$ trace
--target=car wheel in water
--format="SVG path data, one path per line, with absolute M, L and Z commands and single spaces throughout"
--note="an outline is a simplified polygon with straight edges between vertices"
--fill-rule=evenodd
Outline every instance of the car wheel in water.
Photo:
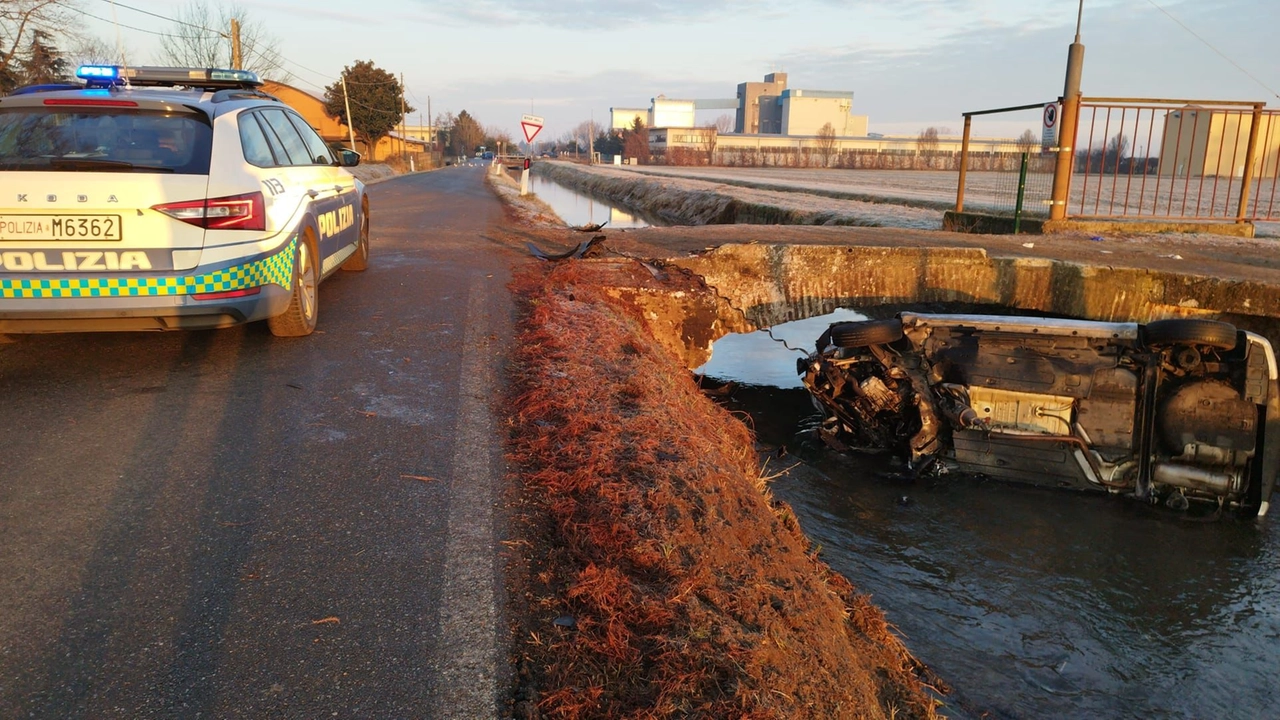
M 828 330 L 830 343 L 838 347 L 861 347 L 869 345 L 891 343 L 903 337 L 901 320 L 895 319 L 873 320 L 835 323 Z
M 355 253 L 350 256 L 339 268 L 345 271 L 358 272 L 367 270 L 369 257 L 369 219 L 368 204 L 367 200 L 362 202 L 361 215 L 361 222 L 358 241 Z
M 1143 344 L 1150 348 L 1166 347 L 1173 345 L 1188 345 L 1205 346 L 1223 350 L 1233 350 L 1237 343 L 1237 329 L 1231 324 L 1214 320 L 1194 318 L 1182 318 L 1153 321 L 1144 326 L 1142 333 Z
M 314 250 L 315 246 L 309 231 L 301 237 L 296 248 L 294 275 L 290 303 L 285 312 L 267 320 L 268 326 L 273 335 L 280 337 L 299 337 L 311 334 L 316 326 L 318 311 L 318 297 L 319 269 Z

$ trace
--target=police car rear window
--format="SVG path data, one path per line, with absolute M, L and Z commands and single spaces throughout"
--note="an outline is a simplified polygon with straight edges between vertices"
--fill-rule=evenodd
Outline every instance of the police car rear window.
M 0 111 L 0 171 L 128 172 L 192 174 L 209 174 L 212 131 L 205 116 L 195 113 L 176 113 L 128 108 L 19 107 Z

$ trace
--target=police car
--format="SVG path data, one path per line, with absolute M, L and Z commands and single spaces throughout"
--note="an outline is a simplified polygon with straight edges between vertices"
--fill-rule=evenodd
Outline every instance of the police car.
M 317 326 L 317 285 L 336 270 L 362 271 L 369 262 L 369 215 L 365 186 L 346 169 L 359 163 L 357 152 L 332 148 L 292 109 L 256 88 L 262 84 L 254 73 L 240 70 L 83 66 L 76 71 L 83 84 L 49 85 L 21 89 L 0 99 L 0 333 L 209 328 L 265 320 L 275 336 L 305 336 Z

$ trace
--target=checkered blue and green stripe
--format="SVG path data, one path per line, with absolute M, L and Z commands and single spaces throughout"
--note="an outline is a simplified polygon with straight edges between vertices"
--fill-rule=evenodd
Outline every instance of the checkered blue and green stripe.
M 134 277 L 126 276 L 62 278 L 16 278 L 0 279 L 0 299 L 40 299 L 118 297 L 168 296 L 224 292 L 268 284 L 275 284 L 289 288 L 293 275 L 293 261 L 297 240 L 296 235 L 282 251 L 249 263 L 189 276 Z

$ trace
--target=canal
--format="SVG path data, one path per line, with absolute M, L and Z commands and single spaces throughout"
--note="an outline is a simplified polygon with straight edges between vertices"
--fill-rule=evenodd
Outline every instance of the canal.
M 885 456 L 844 456 L 829 451 L 806 432 L 821 420 L 795 374 L 796 354 L 759 332 L 717 340 L 712 358 L 699 372 L 741 384 L 725 404 L 750 415 L 761 444 L 783 458 L 771 461 L 767 472 L 795 467 L 770 485 L 775 496 L 791 505 L 824 560 L 871 597 L 901 633 L 911 651 L 953 687 L 942 714 L 960 718 L 1276 718 L 1280 704 L 1280 515 L 1261 525 L 1230 520 L 1195 522 L 1120 499 L 1007 485 L 956 474 L 920 482 L 904 479 L 896 462 Z M 771 332 L 795 347 L 809 348 L 829 322 L 861 317 L 844 310 L 838 315 L 778 325 Z
M 529 190 L 553 209 L 566 224 L 572 226 L 585 226 L 604 223 L 608 229 L 627 229 L 663 225 L 645 218 L 638 213 L 621 208 L 616 205 L 596 199 L 560 185 L 542 176 L 531 173 L 529 180 Z

